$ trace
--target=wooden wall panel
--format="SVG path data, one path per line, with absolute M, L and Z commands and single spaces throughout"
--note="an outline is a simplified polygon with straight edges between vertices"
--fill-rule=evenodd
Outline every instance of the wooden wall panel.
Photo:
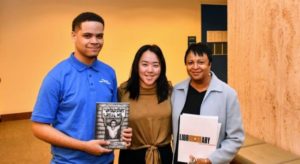
M 207 42 L 227 42 L 227 31 L 207 31 Z
M 242 1 L 228 0 L 228 81 L 231 86 L 236 89 L 239 95 L 245 128 L 246 132 L 251 134 L 268 142 L 300 155 L 300 65 L 300 1 L 296 0 L 282 1 L 284 0 L 252 1 Z

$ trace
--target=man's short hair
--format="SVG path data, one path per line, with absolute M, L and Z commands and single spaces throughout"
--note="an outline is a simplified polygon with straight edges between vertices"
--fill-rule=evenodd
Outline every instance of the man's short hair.
M 78 28 L 80 28 L 82 22 L 89 21 L 95 21 L 100 23 L 104 25 L 104 19 L 100 16 L 92 12 L 84 12 L 80 14 L 73 20 L 72 25 L 72 31 L 74 31 Z

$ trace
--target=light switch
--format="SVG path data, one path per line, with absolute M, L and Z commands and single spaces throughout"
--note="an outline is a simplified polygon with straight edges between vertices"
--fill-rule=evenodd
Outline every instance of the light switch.
M 196 36 L 188 36 L 188 46 L 192 45 L 190 44 L 195 44 L 196 42 Z

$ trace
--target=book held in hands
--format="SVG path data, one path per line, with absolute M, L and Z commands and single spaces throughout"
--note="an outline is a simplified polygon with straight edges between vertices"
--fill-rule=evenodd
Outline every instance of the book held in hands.
M 191 155 L 197 158 L 207 158 L 212 152 L 216 150 L 216 148 L 219 136 L 219 133 L 221 125 L 218 121 L 218 116 L 206 116 L 190 114 L 185 114 L 185 113 L 180 116 L 180 123 L 178 139 L 178 161 L 185 162 L 190 162 L 190 155 Z
M 127 128 L 128 126 L 129 103 L 121 102 L 98 102 L 96 105 L 96 123 L 95 138 L 98 139 L 110 141 L 110 144 L 105 148 L 114 149 L 126 149 L 126 146 L 124 141 L 122 141 L 121 134 L 122 130 Z

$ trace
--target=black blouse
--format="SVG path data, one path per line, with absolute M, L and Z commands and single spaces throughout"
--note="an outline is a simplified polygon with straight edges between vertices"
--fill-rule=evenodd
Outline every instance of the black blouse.
M 200 113 L 200 107 L 206 92 L 206 90 L 202 92 L 199 92 L 194 88 L 190 85 L 189 86 L 187 96 L 185 104 L 181 113 L 195 114 L 199 115 Z

